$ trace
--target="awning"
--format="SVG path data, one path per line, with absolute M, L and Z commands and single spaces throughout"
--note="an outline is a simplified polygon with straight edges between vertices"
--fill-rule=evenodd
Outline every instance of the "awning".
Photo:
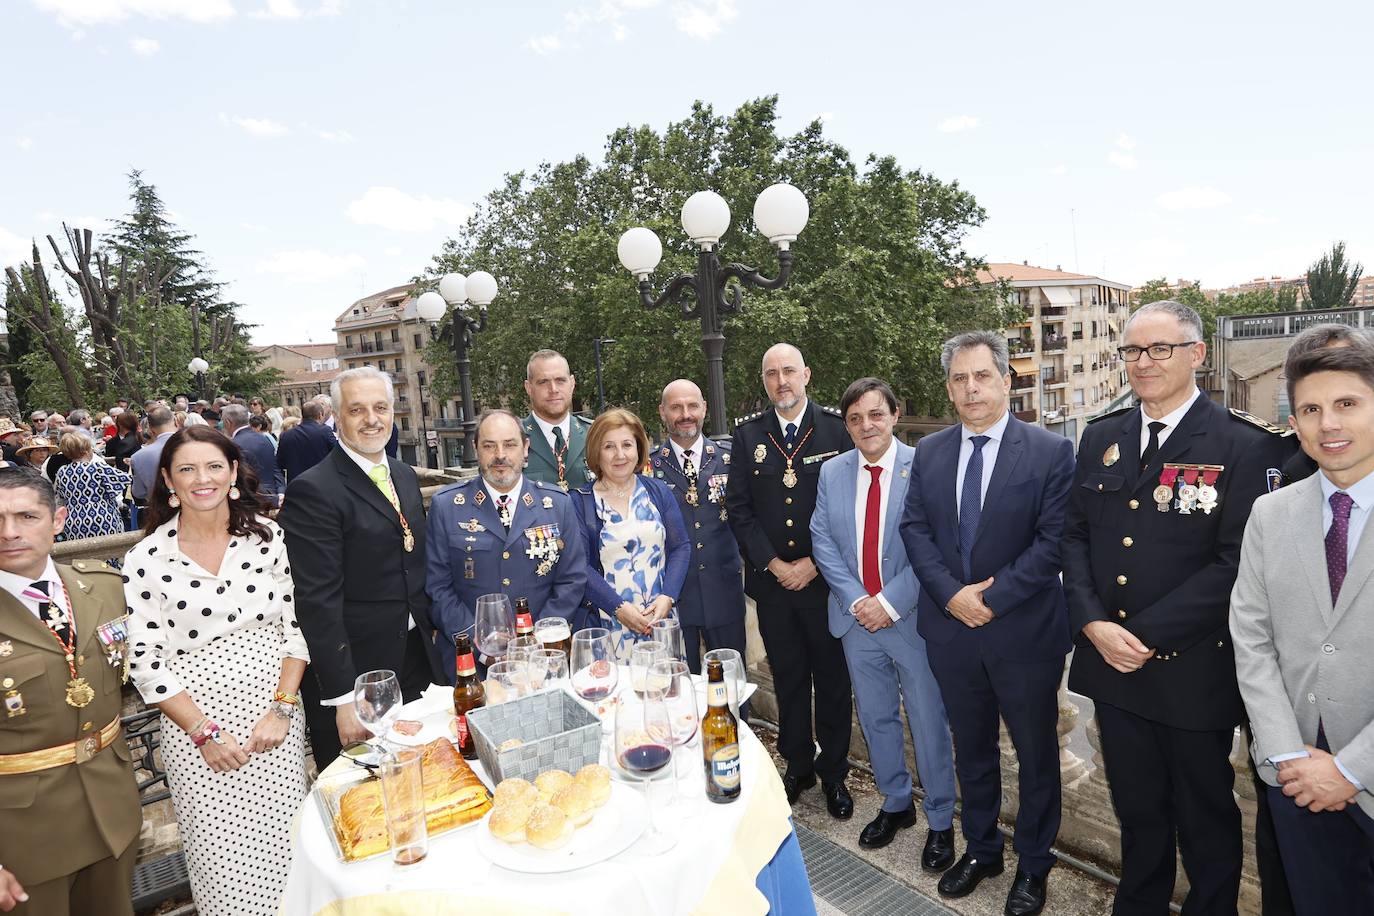
M 1041 290 L 1052 306 L 1064 306 L 1069 307 L 1077 304 L 1072 294 L 1068 288 L 1052 286 L 1043 286 Z

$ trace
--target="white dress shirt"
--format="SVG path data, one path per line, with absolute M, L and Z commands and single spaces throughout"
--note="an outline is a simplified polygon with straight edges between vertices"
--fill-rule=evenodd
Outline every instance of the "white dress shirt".
M 514 507 L 519 496 L 522 490 L 523 482 L 523 474 L 517 478 L 513 487 L 508 492 L 503 493 L 492 485 L 484 476 L 482 482 L 494 504 L 499 506 L 501 497 L 509 497 L 511 502 L 512 512 L 512 519 L 514 516 Z
M 1174 428 L 1179 424 L 1201 394 L 1200 389 L 1194 386 L 1192 394 L 1186 402 L 1163 417 L 1158 419 L 1150 417 L 1145 411 L 1143 405 L 1139 408 L 1142 420 L 1140 435 L 1140 454 L 1144 454 L 1150 438 L 1149 424 L 1153 422 L 1163 422 L 1166 426 L 1158 433 L 1158 446 L 1162 448 Z
M 801 423 L 809 403 L 809 399 L 803 398 L 800 403 L 795 419 L 791 420 L 786 419 L 774 408 L 775 417 L 778 422 L 780 430 L 785 437 L 786 433 L 786 426 L 790 423 L 794 424 L 799 432 Z
M 982 478 L 980 488 L 980 505 L 984 504 L 1000 448 L 1000 444 L 1009 422 L 1010 413 L 1006 412 L 993 426 L 978 434 L 961 424 L 961 441 L 955 482 L 956 512 L 961 511 L 964 478 L 967 466 L 975 448 L 971 440 L 973 436 L 980 435 L 989 437 L 982 447 Z
M 570 414 L 565 414 L 562 420 L 556 423 L 546 421 L 536 413 L 532 412 L 533 416 L 552 452 L 557 456 L 553 433 L 555 428 L 561 429 L 565 445 L 570 442 Z
M 36 581 L 46 581 L 48 585 L 49 601 L 70 614 L 71 608 L 67 606 L 63 585 L 60 579 L 53 560 L 49 557 L 45 568 L 39 579 L 35 580 L 13 573 L 0 570 L 0 586 L 28 609 L 36 618 L 41 620 L 37 600 L 25 596 L 21 593 Z
M 880 499 L 877 552 L 881 577 L 886 515 L 888 511 L 890 490 L 895 470 L 897 445 L 895 437 L 890 442 L 888 448 L 875 464 L 882 468 L 879 478 Z M 865 466 L 871 464 L 857 451 L 857 481 L 854 514 L 856 525 L 856 555 L 859 561 L 860 582 L 862 581 L 865 516 L 867 507 L 868 493 L 872 478 Z M 876 596 L 894 623 L 902 617 L 881 592 Z M 862 597 L 852 604 L 849 610 L 852 615 Z
M 699 473 L 704 453 L 704 437 L 699 435 L 695 442 L 690 446 L 692 453 L 691 459 L 695 468 Z M 684 465 L 684 455 L 686 450 L 675 441 L 670 438 L 669 441 L 680 467 Z

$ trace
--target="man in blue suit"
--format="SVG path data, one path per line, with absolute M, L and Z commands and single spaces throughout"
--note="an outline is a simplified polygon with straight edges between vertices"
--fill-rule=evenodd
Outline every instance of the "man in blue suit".
M 530 444 L 519 419 L 506 410 L 486 410 L 478 419 L 476 439 L 480 476 L 440 489 L 432 499 L 427 526 L 427 590 L 432 600 L 431 616 L 438 631 L 437 643 L 450 684 L 456 676 L 453 636 L 473 626 L 476 598 L 495 593 L 528 598 L 535 619 L 556 616 L 571 620 L 583 600 L 587 576 L 584 550 L 571 499 L 558 485 L 533 481 L 522 473 Z
M 275 508 L 279 505 L 280 495 L 285 489 L 285 478 L 278 466 L 276 452 L 270 440 L 263 434 L 250 427 L 248 408 L 240 404 L 229 404 L 221 411 L 226 433 L 241 450 L 245 458 L 259 477 L 259 491 L 268 507 Z
M 323 460 L 333 449 L 336 440 L 334 431 L 321 422 L 325 416 L 325 408 L 318 402 L 312 399 L 301 406 L 302 423 L 282 434 L 276 455 L 278 465 L 285 474 L 288 483 Z
M 1003 871 L 1003 842 L 997 828 L 1001 799 L 998 715 L 1006 721 L 1019 763 L 1019 805 L 1013 843 L 1020 861 L 1003 911 L 1010 916 L 1030 916 L 1044 907 L 1047 874 L 1054 861 L 1050 849 L 1060 822 L 1061 785 L 1058 759 L 1056 694 L 1070 645 L 1066 601 L 1060 578 L 1060 542 L 1074 469 L 1073 442 L 1017 420 L 1007 410 L 1010 378 L 1005 336 L 981 331 L 958 335 L 945 342 L 940 360 L 947 376 L 947 392 L 962 422 L 923 438 L 916 448 L 900 534 L 922 588 L 917 626 L 931 648 L 930 664 L 941 688 L 958 752 L 956 766 L 962 793 L 966 853 L 939 881 L 939 894 L 953 898 L 971 894 L 982 879 Z
M 700 673 L 700 645 L 704 639 L 707 649 L 732 648 L 745 655 L 745 607 L 740 550 L 728 522 L 724 501 L 731 460 L 730 442 L 709 440 L 702 435 L 707 408 L 699 386 L 687 379 L 677 379 L 664 388 L 658 409 L 669 438 L 653 451 L 651 461 L 654 475 L 669 486 L 681 510 L 693 550 L 687 574 L 676 608 L 683 632 L 687 662 L 692 673 Z
M 899 415 L 896 398 L 885 381 L 864 377 L 849 385 L 839 406 L 855 448 L 822 465 L 816 507 L 810 523 L 815 561 L 829 586 L 828 619 L 830 633 L 842 642 L 860 720 L 883 804 L 877 816 L 860 834 L 859 845 L 876 849 L 890 844 L 897 830 L 916 824 L 911 775 L 906 765 L 899 707 L 904 704 L 925 796 L 923 806 L 929 827 L 921 863 L 927 871 L 943 871 L 954 859 L 952 822 L 955 792 L 951 739 L 939 690 L 928 663 L 925 642 L 917 631 L 916 610 L 920 587 L 898 535 L 915 449 L 894 439 L 893 430 Z

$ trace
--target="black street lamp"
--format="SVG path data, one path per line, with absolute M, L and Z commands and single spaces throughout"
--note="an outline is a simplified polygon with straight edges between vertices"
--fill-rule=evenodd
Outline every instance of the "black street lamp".
M 197 396 L 199 400 L 206 400 L 205 381 L 205 373 L 208 371 L 209 365 L 206 360 L 197 355 L 188 363 L 187 370 L 194 374 L 196 380 Z
M 603 413 L 605 409 L 605 399 L 602 375 L 602 349 L 604 345 L 615 343 L 615 339 L 610 338 L 596 337 L 594 341 L 596 377 L 596 382 L 598 397 L 598 413 Z
M 418 316 L 434 325 L 445 315 L 449 305 L 453 307 L 449 333 L 453 347 L 460 382 L 463 440 L 461 467 L 470 468 L 476 466 L 476 422 L 471 385 L 470 351 L 474 334 L 485 330 L 487 323 L 487 307 L 497 294 L 498 288 L 494 276 L 482 270 L 465 277 L 456 273 L 447 274 L 440 279 L 439 292 L 426 292 L 417 299 L 416 308 Z M 470 303 L 478 308 L 478 317 L 474 318 L 464 306 Z
M 707 389 L 710 435 L 717 438 L 727 435 L 723 359 L 724 339 L 722 317 L 743 311 L 741 286 L 770 290 L 783 287 L 790 277 L 793 261 L 790 245 L 804 228 L 809 217 L 809 206 L 803 193 L 789 184 L 775 184 L 764 190 L 756 200 L 753 213 L 756 226 L 778 249 L 779 274 L 770 280 L 755 268 L 737 263 L 721 263 L 716 250 L 720 239 L 730 225 L 730 212 L 726 201 L 713 191 L 700 191 L 688 198 L 682 209 L 681 220 L 685 232 L 699 248 L 697 273 L 675 276 L 661 295 L 655 298 L 650 276 L 662 257 L 662 245 L 656 234 L 644 227 L 631 228 L 621 236 L 617 252 L 622 265 L 637 278 L 641 303 L 650 310 L 671 302 L 677 303 L 683 320 L 700 320 L 702 348 L 707 362 Z

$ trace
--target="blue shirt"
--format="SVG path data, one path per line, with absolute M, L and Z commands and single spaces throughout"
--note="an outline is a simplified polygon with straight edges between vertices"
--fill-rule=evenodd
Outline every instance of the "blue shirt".
M 1333 513 L 1330 501 L 1331 496 L 1337 492 L 1346 492 L 1353 500 L 1349 521 L 1347 539 L 1347 564 L 1353 561 L 1355 551 L 1374 504 L 1374 474 L 1370 474 L 1343 491 L 1327 478 L 1324 472 L 1319 472 L 1322 496 L 1323 531 L 1328 533 L 1333 520 Z
M 963 483 L 967 466 L 973 452 L 972 436 L 983 435 L 989 437 L 982 449 L 982 479 L 980 489 L 980 504 L 984 501 L 996 463 L 1001 441 L 1004 435 L 1009 422 L 1010 412 L 1006 411 L 994 425 L 981 433 L 975 433 L 966 426 L 961 426 L 961 441 L 955 485 L 956 511 L 961 510 Z

